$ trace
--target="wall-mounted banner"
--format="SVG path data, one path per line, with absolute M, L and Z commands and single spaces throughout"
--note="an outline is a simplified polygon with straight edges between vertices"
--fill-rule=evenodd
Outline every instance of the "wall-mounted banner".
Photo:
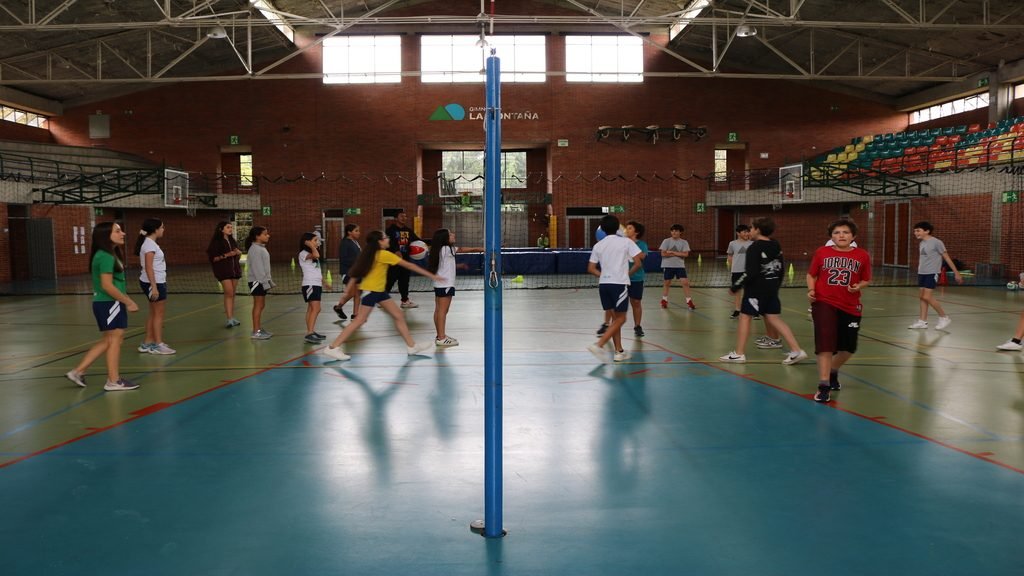
M 461 120 L 465 119 L 474 120 L 483 120 L 486 107 L 480 106 L 470 107 L 467 115 L 466 109 L 462 105 L 455 103 L 450 103 L 445 105 L 437 107 L 429 117 L 430 121 Z M 539 114 L 528 110 L 524 111 L 503 111 L 500 119 L 504 121 L 527 120 L 539 121 Z

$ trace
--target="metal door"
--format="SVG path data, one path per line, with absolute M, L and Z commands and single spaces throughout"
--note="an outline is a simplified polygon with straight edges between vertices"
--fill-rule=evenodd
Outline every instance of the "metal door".
M 39 279 L 52 280 L 56 279 L 55 249 L 54 245 L 53 222 L 50 218 L 33 218 L 28 221 L 28 250 L 30 275 L 32 279 Z

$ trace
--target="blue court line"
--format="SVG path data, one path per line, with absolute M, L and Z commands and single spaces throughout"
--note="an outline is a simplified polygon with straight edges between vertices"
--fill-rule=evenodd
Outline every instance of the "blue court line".
M 948 441 L 921 434 L 903 426 L 891 424 L 852 410 L 826 404 L 827 407 L 831 407 L 841 412 L 867 420 L 879 425 L 893 429 L 908 435 L 981 460 L 1020 473 L 1024 471 L 1006 463 L 973 453 Z M 931 407 L 908 399 L 870 382 L 843 371 L 844 378 L 848 376 L 882 392 L 907 401 L 927 411 L 949 419 L 955 422 L 961 422 L 966 426 L 987 435 L 994 440 L 1003 441 L 1007 439 L 969 423 L 963 422 Z M 701 361 L 696 362 L 702 364 L 708 368 L 769 387 L 769 388 L 797 396 L 805 396 L 780 385 L 757 379 L 749 375 L 740 375 L 729 371 L 708 361 Z M 686 358 L 694 359 L 681 353 L 657 344 L 652 345 L 668 353 Z
M 94 395 L 85 399 L 67 406 L 52 413 L 29 421 L 22 425 L 10 431 L 0 435 L 1 440 L 27 430 L 44 423 L 54 418 L 77 408 L 106 395 L 106 391 L 102 391 Z M 210 349 L 225 342 L 226 339 L 216 341 L 204 347 L 202 347 L 188 354 L 177 357 L 166 365 L 169 366 L 185 360 L 195 355 Z M 147 376 L 159 370 L 151 370 L 143 373 L 135 379 L 140 381 Z
M 0 440 L 2 440 L 34 427 L 55 417 L 75 409 L 106 394 L 102 391 L 87 398 L 69 405 L 55 412 L 43 417 L 31 420 L 20 426 L 0 435 Z
M 28 421 L 20 426 L 0 435 L 0 440 L 2 440 L 35 427 L 63 414 L 82 406 L 89 402 L 105 396 L 105 392 L 101 392 L 51 413 Z M 208 345 L 181 356 L 176 355 L 173 361 L 169 362 L 164 366 L 172 366 L 193 356 L 211 349 L 232 339 L 241 338 L 243 333 L 238 333 L 227 338 L 219 339 Z M 160 371 L 159 369 L 154 369 L 141 373 L 136 379 L 140 381 L 147 376 Z M 272 321 L 294 311 L 298 307 L 296 306 L 270 319 Z M 23 370 L 29 370 L 50 364 L 60 359 L 55 359 Z M 79 354 L 79 351 L 60 358 L 62 359 Z
M 921 402 L 912 399 L 904 395 L 883 387 L 863 378 L 860 378 L 846 371 L 840 370 L 844 380 L 850 378 L 884 394 L 891 396 L 921 409 L 964 426 L 997 441 L 1007 441 L 1009 439 L 984 428 L 950 415 Z

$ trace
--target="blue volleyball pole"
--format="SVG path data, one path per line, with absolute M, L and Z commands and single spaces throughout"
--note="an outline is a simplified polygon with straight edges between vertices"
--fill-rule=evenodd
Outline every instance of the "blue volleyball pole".
M 502 348 L 501 213 L 500 184 L 501 180 L 501 141 L 500 60 L 492 48 L 490 55 L 486 60 L 485 171 L 484 217 L 485 225 L 485 318 L 485 365 L 484 369 L 485 383 L 485 513 L 483 537 L 496 538 L 504 535 L 502 516 Z

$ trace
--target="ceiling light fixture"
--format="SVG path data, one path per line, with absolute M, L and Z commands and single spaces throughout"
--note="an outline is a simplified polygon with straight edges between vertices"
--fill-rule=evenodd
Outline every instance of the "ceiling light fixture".
M 757 35 L 757 29 L 754 27 L 746 24 L 742 24 L 736 27 L 736 36 L 741 37 L 752 37 Z
M 227 32 L 223 27 L 219 26 L 214 27 L 209 29 L 206 34 L 208 38 L 217 39 L 222 39 L 227 37 Z

